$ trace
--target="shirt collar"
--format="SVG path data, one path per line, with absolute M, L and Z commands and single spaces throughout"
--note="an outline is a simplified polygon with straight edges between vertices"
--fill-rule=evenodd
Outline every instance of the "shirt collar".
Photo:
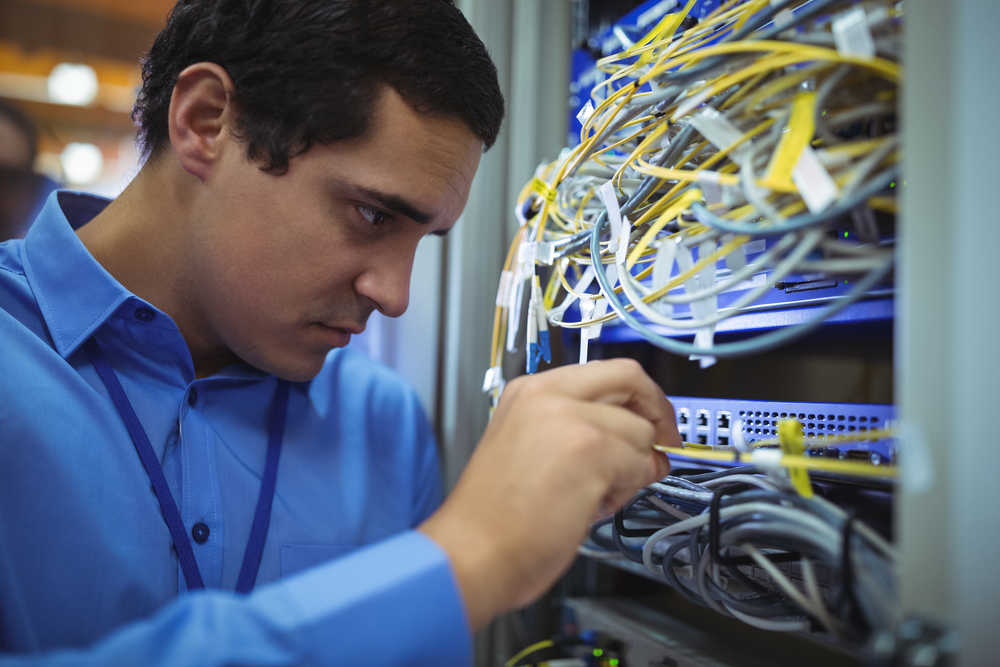
M 25 238 L 23 249 L 23 263 L 26 277 L 40 309 L 58 353 L 64 358 L 70 355 L 101 326 L 126 301 L 137 298 L 127 290 L 97 262 L 74 232 L 105 209 L 110 200 L 102 197 L 66 191 L 55 191 L 49 197 Z

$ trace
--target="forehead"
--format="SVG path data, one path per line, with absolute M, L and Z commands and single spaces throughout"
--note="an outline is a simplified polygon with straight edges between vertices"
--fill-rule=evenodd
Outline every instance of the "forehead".
M 462 121 L 447 117 L 436 116 L 418 111 L 390 87 L 385 87 L 375 107 L 375 112 L 367 132 L 362 137 L 326 145 L 317 145 L 295 160 L 335 181 L 346 182 L 374 191 L 395 194 L 404 197 L 417 208 L 430 214 L 430 224 L 437 228 L 450 226 L 461 214 L 482 152 L 482 143 Z

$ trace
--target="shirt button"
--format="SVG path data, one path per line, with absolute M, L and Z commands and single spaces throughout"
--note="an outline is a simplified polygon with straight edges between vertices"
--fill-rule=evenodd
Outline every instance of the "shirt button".
M 198 392 L 197 388 L 193 387 L 189 390 L 188 402 L 190 406 L 195 406 L 198 400 Z
M 145 322 L 152 321 L 155 317 L 155 313 L 151 310 L 144 308 L 137 308 L 134 314 L 137 319 Z
M 208 540 L 210 532 L 208 527 L 204 522 L 199 522 L 192 527 L 192 536 L 195 542 L 199 544 L 203 544 Z

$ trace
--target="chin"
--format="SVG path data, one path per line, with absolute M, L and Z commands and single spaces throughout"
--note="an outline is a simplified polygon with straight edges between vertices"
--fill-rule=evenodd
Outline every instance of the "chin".
M 307 382 L 313 379 L 322 370 L 326 357 L 326 353 L 320 354 L 305 354 L 297 355 L 289 354 L 287 350 L 283 350 L 283 354 L 272 355 L 262 354 L 254 361 L 244 358 L 249 364 L 260 370 L 290 382 Z

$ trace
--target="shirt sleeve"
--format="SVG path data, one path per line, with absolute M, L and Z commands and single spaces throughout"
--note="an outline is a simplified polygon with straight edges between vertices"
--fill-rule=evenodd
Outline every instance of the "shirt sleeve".
M 0 655 L 0 667 L 133 666 L 163 667 L 180 664 L 196 666 L 252 665 L 470 665 L 471 639 L 464 604 L 446 554 L 431 539 L 416 531 L 408 531 L 316 568 L 265 587 L 244 598 L 216 591 L 187 594 L 152 618 L 126 626 L 90 648 L 61 650 L 31 655 Z

